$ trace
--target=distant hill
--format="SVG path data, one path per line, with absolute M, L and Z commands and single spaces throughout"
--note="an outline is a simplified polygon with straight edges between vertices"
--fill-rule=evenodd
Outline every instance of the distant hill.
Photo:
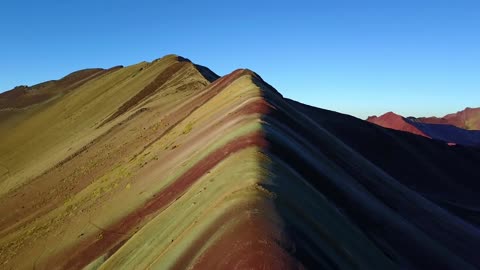
M 443 142 L 426 138 L 435 132 L 421 126 L 425 123 L 391 114 L 384 121 L 415 134 L 389 129 L 344 114 L 313 107 L 285 98 L 253 71 L 240 69 L 221 77 L 207 68 L 175 55 L 168 55 L 158 60 L 105 70 L 92 69 L 41 85 L 17 88 L 0 96 L 0 269 L 468 269 L 479 269 L 480 231 L 480 149 L 467 146 L 450 147 Z
M 441 118 L 433 117 L 422 117 L 418 118 L 412 117 L 404 117 L 392 112 L 389 112 L 379 117 L 375 116 L 368 117 L 366 121 L 388 128 L 404 131 L 442 141 L 452 144 L 457 144 L 480 147 L 480 108 L 466 108 L 465 110 L 455 113 L 447 115 Z
M 384 127 L 393 129 L 398 130 L 404 131 L 415 134 L 427 137 L 430 137 L 416 127 L 408 122 L 404 117 L 399 115 L 392 112 L 389 112 L 379 117 L 375 116 L 371 116 L 367 118 L 367 121 L 371 122 Z
M 436 124 L 443 124 L 452 125 L 463 129 L 472 130 L 480 130 L 480 108 L 467 108 L 463 110 L 456 113 L 449 114 L 444 116 L 440 118 L 434 117 L 424 117 L 418 118 L 419 122 L 425 123 Z

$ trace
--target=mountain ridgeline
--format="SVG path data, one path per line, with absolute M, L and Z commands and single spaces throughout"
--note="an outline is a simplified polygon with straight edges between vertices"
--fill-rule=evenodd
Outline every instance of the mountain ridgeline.
M 2 269 L 478 269 L 480 244 L 480 169 L 480 149 L 466 145 L 451 146 L 440 140 L 433 140 L 415 125 L 416 134 L 389 129 L 346 115 L 313 107 L 285 98 L 257 74 L 242 68 L 220 78 L 207 68 L 175 55 L 168 55 L 158 60 L 109 69 L 92 69 L 76 72 L 62 79 L 31 87 L 22 87 L 0 94 L 0 264 Z

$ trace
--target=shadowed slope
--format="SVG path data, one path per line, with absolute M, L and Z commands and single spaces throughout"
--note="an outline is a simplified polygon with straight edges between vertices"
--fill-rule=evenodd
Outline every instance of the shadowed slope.
M 133 67 L 126 77 L 120 75 L 108 81 L 115 85 L 142 76 L 145 67 L 150 70 L 136 87 L 107 107 L 98 118 L 78 117 L 89 124 L 83 134 L 89 138 L 88 143 L 44 173 L 0 195 L 0 208 L 5 215 L 0 218 L 0 262 L 7 269 L 245 269 L 474 269 L 480 265 L 476 252 L 480 246 L 478 199 L 480 172 L 475 168 L 480 160 L 479 150 L 466 147 L 451 147 L 427 138 L 383 128 L 348 116 L 307 106 L 284 98 L 256 74 L 248 70 L 239 70 L 209 83 L 209 72 L 177 56 L 169 56 L 156 62 Z M 94 108 L 113 97 L 104 86 Z M 80 100 L 77 96 L 68 101 L 74 104 Z M 77 93 L 88 93 L 90 88 L 84 88 Z
M 423 122 L 418 121 L 417 119 L 407 118 L 406 121 L 413 126 L 423 131 L 427 134 L 432 138 L 452 144 L 457 144 L 469 146 L 475 146 L 480 147 L 480 130 L 468 130 L 457 127 L 453 125 L 447 124 L 431 124 Z
M 384 129 L 364 122 L 352 117 L 307 106 L 292 101 L 289 102 L 345 145 L 339 148 L 334 147 L 335 143 L 316 139 L 314 149 L 322 149 L 316 155 L 325 155 L 349 175 L 340 181 L 331 183 L 332 179 L 322 177 L 314 183 L 328 192 L 324 194 L 328 197 L 368 235 L 372 241 L 399 265 L 421 269 L 453 269 L 479 267 L 479 262 L 474 250 L 478 249 L 480 236 L 478 228 L 480 202 L 477 195 L 480 188 L 478 181 L 480 173 L 474 164 L 480 161 L 479 151 L 471 148 L 450 148 L 443 144 L 410 134 Z M 359 201 L 353 200 L 357 196 L 364 197 Z

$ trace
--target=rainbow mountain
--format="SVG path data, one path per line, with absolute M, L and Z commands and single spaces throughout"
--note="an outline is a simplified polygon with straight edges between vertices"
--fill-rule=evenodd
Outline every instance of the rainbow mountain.
M 444 143 L 421 136 L 384 128 L 350 116 L 313 107 L 285 98 L 257 74 L 247 69 L 239 69 L 221 78 L 207 68 L 175 55 L 169 55 L 152 62 L 143 62 L 132 66 L 78 71 L 63 78 L 38 85 L 17 87 L 0 95 L 0 264 L 2 269 L 477 269 L 480 265 L 480 196 L 480 150 L 469 146 L 450 147 Z

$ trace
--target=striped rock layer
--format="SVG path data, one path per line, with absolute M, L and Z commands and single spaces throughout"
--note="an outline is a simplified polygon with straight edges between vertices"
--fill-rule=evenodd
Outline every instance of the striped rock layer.
M 477 269 L 480 265 L 480 225 L 479 172 L 480 150 L 467 147 L 453 148 L 427 138 L 383 128 L 349 116 L 308 106 L 285 98 L 250 70 L 239 70 L 220 78 L 209 70 L 178 56 L 170 55 L 156 61 L 102 71 L 82 79 L 82 83 L 70 82 L 48 91 L 48 98 L 22 100 L 23 95 L 10 96 L 0 111 L 0 268 L 9 269 Z

